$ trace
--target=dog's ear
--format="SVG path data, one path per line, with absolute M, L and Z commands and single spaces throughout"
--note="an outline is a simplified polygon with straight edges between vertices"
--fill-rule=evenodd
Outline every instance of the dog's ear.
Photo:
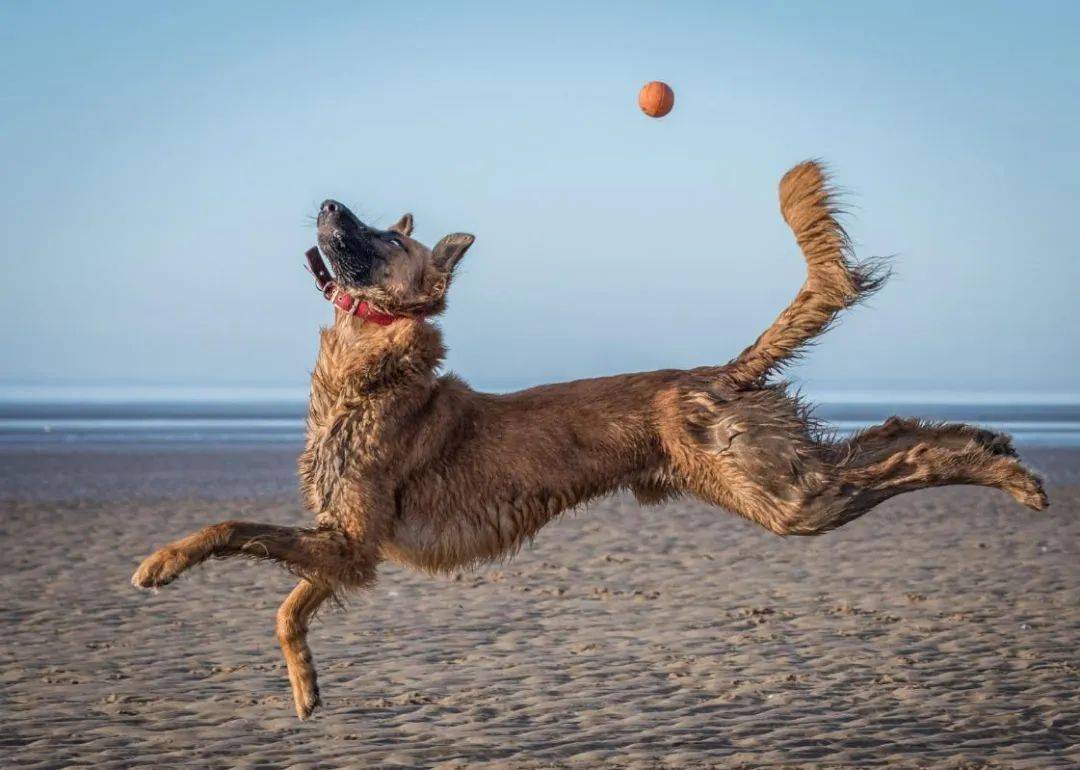
M 432 250 L 432 262 L 437 269 L 446 273 L 450 273 L 476 239 L 473 235 L 465 233 L 455 233 L 446 236 L 439 241 Z
M 413 216 L 411 213 L 404 213 L 396 223 L 388 228 L 389 231 L 393 231 L 405 236 L 409 236 L 412 234 L 414 225 Z

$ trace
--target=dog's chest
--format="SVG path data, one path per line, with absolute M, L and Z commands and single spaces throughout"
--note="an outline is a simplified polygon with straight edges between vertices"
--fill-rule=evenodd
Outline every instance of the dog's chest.
M 363 484 L 367 476 L 379 473 L 380 467 L 386 463 L 391 442 L 393 411 L 384 400 L 373 398 L 348 400 L 340 399 L 330 408 L 317 409 L 313 398 L 313 404 L 309 413 L 306 446 L 300 458 L 299 469 L 302 491 L 310 509 L 321 513 L 334 506 L 334 501 L 342 499 L 347 488 Z

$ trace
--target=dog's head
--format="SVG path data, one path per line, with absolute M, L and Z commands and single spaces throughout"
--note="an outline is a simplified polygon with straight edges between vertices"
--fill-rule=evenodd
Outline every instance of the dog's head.
M 346 206 L 328 199 L 321 205 L 317 220 L 319 248 L 330 263 L 340 287 L 357 298 L 370 301 L 387 312 L 411 315 L 428 315 L 440 312 L 445 307 L 445 294 L 455 268 L 475 239 L 472 235 L 461 233 L 449 234 L 430 249 L 411 237 L 413 218 L 408 213 L 386 231 L 373 228 L 361 222 Z

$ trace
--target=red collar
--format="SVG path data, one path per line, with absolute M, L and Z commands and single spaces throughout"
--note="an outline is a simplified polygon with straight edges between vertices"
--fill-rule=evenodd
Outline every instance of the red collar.
M 366 301 L 357 299 L 340 288 L 333 279 L 322 259 L 317 248 L 313 247 L 305 253 L 311 273 L 315 278 L 317 287 L 323 294 L 325 298 L 345 313 L 382 326 L 388 326 L 394 322 L 407 316 L 384 313 L 377 310 Z

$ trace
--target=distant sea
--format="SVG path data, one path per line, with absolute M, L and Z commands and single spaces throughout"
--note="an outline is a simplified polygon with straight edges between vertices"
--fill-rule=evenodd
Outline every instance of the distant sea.
M 71 387 L 0 386 L 0 448 L 139 448 L 260 445 L 299 446 L 303 439 L 306 391 L 287 388 Z M 1080 447 L 1080 395 L 1063 394 L 879 391 L 807 393 L 806 397 L 818 405 L 814 413 L 842 436 L 895 415 L 974 423 L 1010 433 L 1020 446 Z

